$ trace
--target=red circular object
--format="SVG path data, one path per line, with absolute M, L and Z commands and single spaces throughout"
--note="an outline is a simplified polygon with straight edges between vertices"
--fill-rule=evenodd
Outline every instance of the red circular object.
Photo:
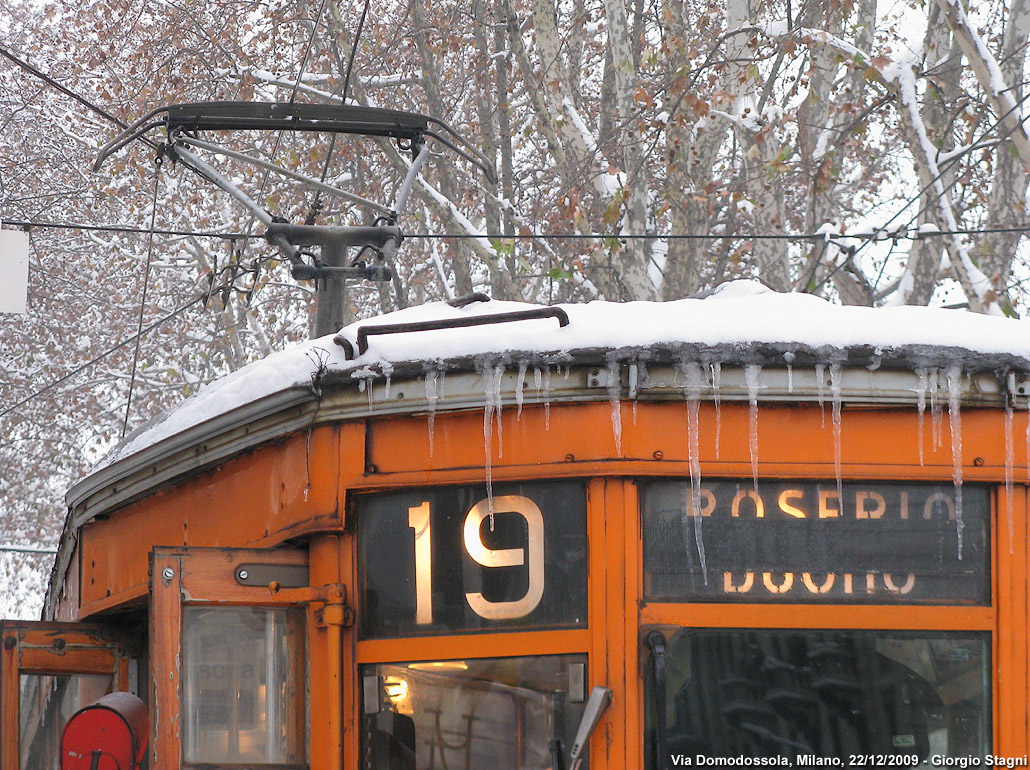
M 105 696 L 94 703 L 78 711 L 67 721 L 62 735 L 61 770 L 135 770 L 143 758 L 147 746 L 148 730 L 148 718 L 145 704 L 137 697 L 129 693 L 117 692 Z

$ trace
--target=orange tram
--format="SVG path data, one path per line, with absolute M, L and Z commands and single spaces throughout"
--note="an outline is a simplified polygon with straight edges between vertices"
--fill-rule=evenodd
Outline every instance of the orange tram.
M 430 305 L 363 322 L 230 375 L 130 437 L 68 493 L 69 512 L 41 622 L 5 621 L 0 652 L 0 770 L 229 768 L 339 770 L 614 770 L 687 766 L 1026 767 L 1028 712 L 1028 328 L 1025 322 L 940 310 L 851 308 L 739 286 L 710 297 L 673 302 L 541 307 L 495 301 Z M 132 759 L 61 744 L 65 729 L 108 693 L 132 693 L 147 707 L 148 726 L 129 728 Z

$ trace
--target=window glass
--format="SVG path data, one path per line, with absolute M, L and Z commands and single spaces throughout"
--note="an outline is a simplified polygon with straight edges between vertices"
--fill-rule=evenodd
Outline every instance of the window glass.
M 844 483 L 839 492 L 836 483 L 760 480 L 757 495 L 752 479 L 742 480 L 705 480 L 693 494 L 689 481 L 642 482 L 645 597 L 653 601 L 694 601 L 989 604 L 989 496 L 985 487 L 964 486 L 960 496 L 953 484 Z
M 582 482 L 495 484 L 492 497 L 480 486 L 430 488 L 365 496 L 358 503 L 359 556 L 361 585 L 360 626 L 364 638 L 460 630 L 583 625 L 586 619 L 586 493 Z
M 60 765 L 60 742 L 65 722 L 79 710 L 91 704 L 112 691 L 112 677 L 105 675 L 20 675 L 19 723 L 19 745 L 22 770 L 52 770 Z
M 366 770 L 411 770 L 427 768 L 489 768 L 493 770 L 545 770 L 568 766 L 568 758 L 585 703 L 585 655 L 568 655 L 478 660 L 430 661 L 362 666 L 364 726 L 363 737 Z
M 183 664 L 182 735 L 184 760 L 189 763 L 294 763 L 303 761 L 301 720 L 304 686 L 301 658 L 303 651 L 303 613 L 294 609 L 274 608 L 186 606 L 183 615 Z
M 851 755 L 898 755 L 892 766 L 925 764 L 933 757 L 979 757 L 990 751 L 989 634 L 981 633 L 758 630 L 664 630 L 664 654 L 652 652 L 648 671 L 646 716 L 648 768 L 666 768 L 682 757 L 746 757 L 839 758 L 846 766 L 858 764 Z M 665 731 L 658 730 L 663 711 Z

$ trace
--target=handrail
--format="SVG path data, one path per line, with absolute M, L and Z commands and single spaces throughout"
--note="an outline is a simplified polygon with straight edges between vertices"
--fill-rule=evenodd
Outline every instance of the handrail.
M 493 314 L 392 324 L 372 325 L 360 326 L 357 331 L 357 356 L 368 351 L 368 336 L 448 329 L 547 318 L 558 318 L 560 327 L 568 326 L 569 322 L 568 314 L 560 307 L 544 307 L 527 310 Z M 334 342 L 344 348 L 346 360 L 351 360 L 356 356 L 352 343 L 341 333 L 334 338 Z

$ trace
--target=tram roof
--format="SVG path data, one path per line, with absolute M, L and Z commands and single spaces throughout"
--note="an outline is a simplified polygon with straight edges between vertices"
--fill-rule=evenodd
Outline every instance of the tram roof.
M 1030 322 L 957 310 L 906 306 L 875 308 L 836 305 L 812 295 L 775 293 L 755 281 L 734 281 L 702 297 L 666 302 L 595 302 L 554 306 L 569 319 L 562 327 L 556 317 L 457 327 L 449 324 L 543 307 L 503 301 L 474 302 L 458 308 L 439 301 L 352 324 L 336 335 L 308 341 L 247 366 L 219 380 L 131 434 L 67 493 L 72 509 L 99 490 L 167 453 L 192 447 L 249 422 L 322 397 L 315 390 L 337 390 L 355 384 L 371 390 L 373 383 L 421 376 L 430 371 L 479 373 L 488 367 L 610 366 L 615 362 L 644 362 L 648 367 L 686 362 L 786 369 L 824 365 L 884 371 L 961 368 L 965 373 L 988 372 L 1001 380 L 1012 371 L 1021 377 L 1020 395 L 1027 395 L 1026 375 L 1030 372 Z M 379 334 L 376 326 L 439 324 L 447 328 Z M 806 400 L 803 378 L 791 389 L 792 401 Z M 426 411 L 424 398 L 421 407 L 409 400 L 401 411 Z M 265 434 L 248 431 L 247 447 Z M 368 349 L 359 354 L 357 341 L 363 336 Z M 479 404 L 487 398 L 480 385 Z

